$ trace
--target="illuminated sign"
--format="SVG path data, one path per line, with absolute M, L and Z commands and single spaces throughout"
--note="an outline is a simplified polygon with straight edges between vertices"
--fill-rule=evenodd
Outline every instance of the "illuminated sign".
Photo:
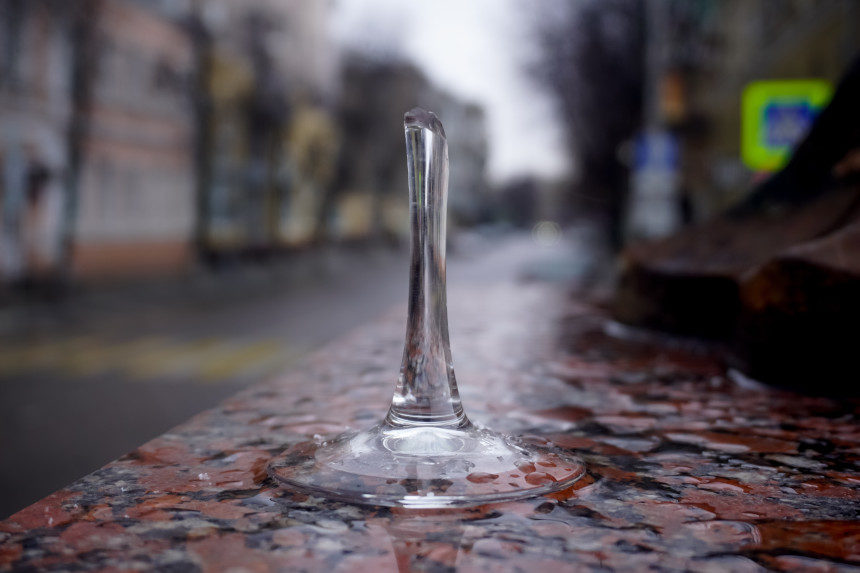
M 747 85 L 742 94 L 742 130 L 741 153 L 743 161 L 752 170 L 771 171 L 781 168 L 789 158 L 792 150 L 807 132 L 817 114 L 828 102 L 832 93 L 831 84 L 825 80 L 802 80 L 756 81 Z

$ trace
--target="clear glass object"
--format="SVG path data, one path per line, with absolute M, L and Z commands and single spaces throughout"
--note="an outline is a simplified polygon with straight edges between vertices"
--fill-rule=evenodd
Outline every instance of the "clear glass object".
M 474 425 L 465 414 L 459 396 L 449 344 L 446 299 L 446 211 L 448 176 L 448 152 L 445 131 L 436 115 L 417 107 L 404 115 L 412 237 L 407 332 L 401 368 L 388 413 L 381 422 L 370 429 L 343 434 L 331 440 L 299 443 L 270 462 L 268 473 L 289 488 L 311 494 L 367 504 L 427 508 L 476 505 L 529 497 L 566 489 L 584 474 L 584 465 L 578 458 L 555 448 L 511 438 Z

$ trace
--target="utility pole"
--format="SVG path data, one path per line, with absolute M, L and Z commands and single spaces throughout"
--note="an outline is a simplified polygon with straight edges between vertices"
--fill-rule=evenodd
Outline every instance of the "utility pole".
M 679 148 L 676 136 L 667 129 L 664 115 L 662 91 L 668 70 L 668 53 L 671 30 L 669 18 L 670 0 L 645 0 L 646 42 L 644 67 L 643 112 L 643 125 L 636 139 L 630 192 L 625 219 L 626 240 L 662 236 L 670 233 L 677 228 L 680 217 L 678 206 L 678 192 Z

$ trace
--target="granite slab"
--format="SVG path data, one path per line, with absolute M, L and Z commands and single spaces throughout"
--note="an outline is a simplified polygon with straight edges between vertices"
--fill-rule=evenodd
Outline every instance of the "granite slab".
M 728 372 L 718 350 L 686 341 L 648 335 L 616 325 L 599 306 L 572 301 L 566 290 L 549 284 L 508 282 L 460 294 L 450 303 L 453 352 L 464 405 L 472 419 L 500 430 L 543 438 L 577 452 L 588 464 L 588 474 L 571 489 L 550 496 L 465 510 L 399 510 L 334 502 L 282 490 L 265 473 L 270 457 L 300 441 L 372 424 L 384 414 L 402 349 L 405 309 L 399 308 L 309 356 L 302 367 L 268 383 L 253 387 L 0 522 L 0 571 L 72 570 L 247 571 L 569 571 L 617 569 L 674 571 L 847 570 L 860 567 L 860 430 L 857 401 L 811 397 L 765 387 Z

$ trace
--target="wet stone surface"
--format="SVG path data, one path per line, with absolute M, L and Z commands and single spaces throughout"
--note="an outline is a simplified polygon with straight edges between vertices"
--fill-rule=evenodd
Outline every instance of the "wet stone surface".
M 515 570 L 647 569 L 677 571 L 827 570 L 860 567 L 860 473 L 857 466 L 860 437 L 857 403 L 810 397 L 732 382 L 716 352 L 670 340 L 640 338 L 610 323 L 599 308 L 571 303 L 561 290 L 551 286 L 504 284 L 475 292 L 461 308 L 451 306 L 453 352 L 464 404 L 473 420 L 500 430 L 549 440 L 582 456 L 589 472 L 573 489 L 546 497 L 467 510 L 427 511 L 362 507 L 295 494 L 279 489 L 264 473 L 269 457 L 310 438 L 373 425 L 384 413 L 401 355 L 404 311 L 400 309 L 310 356 L 302 368 L 270 383 L 251 388 L 0 523 L 0 570 L 82 570 L 261 571 Z

